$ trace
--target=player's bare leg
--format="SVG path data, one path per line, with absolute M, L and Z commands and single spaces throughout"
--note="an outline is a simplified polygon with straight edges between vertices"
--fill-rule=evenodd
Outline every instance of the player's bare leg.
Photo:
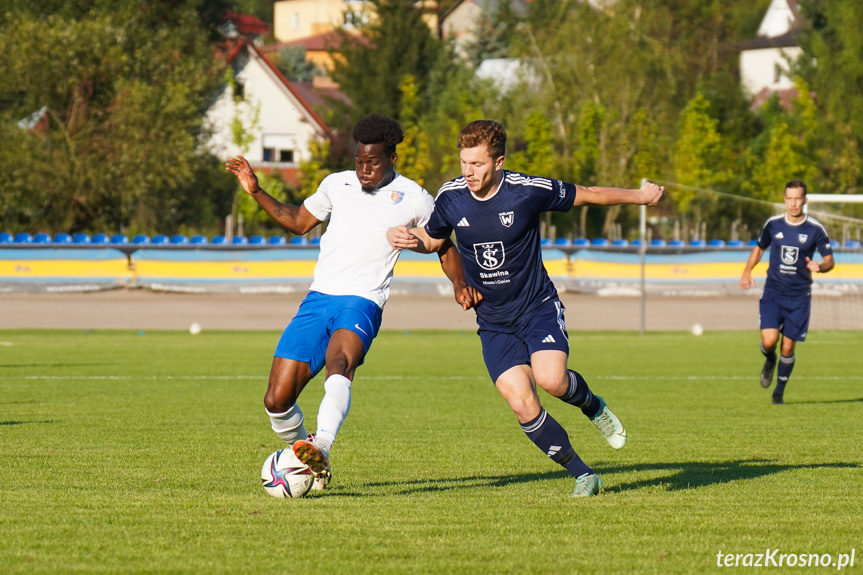
M 538 385 L 550 394 L 569 404 L 579 407 L 597 428 L 612 448 L 620 449 L 626 444 L 626 431 L 621 421 L 608 407 L 601 397 L 592 393 L 583 377 L 579 373 L 566 368 L 567 354 L 558 350 L 544 350 L 533 353 L 531 357 L 532 371 Z
M 288 444 L 292 444 L 299 440 L 305 440 L 308 434 L 303 424 L 304 416 L 297 403 L 297 399 L 307 383 L 312 379 L 308 364 L 279 357 L 274 357 L 271 369 L 268 386 L 264 399 L 264 403 L 274 432 Z
M 350 411 L 351 399 L 351 383 L 356 369 L 364 356 L 365 352 L 362 341 L 354 332 L 340 328 L 333 333 L 328 344 L 325 359 L 326 368 L 325 393 L 320 405 L 317 420 L 317 429 L 312 441 L 299 441 L 294 444 L 294 451 L 298 458 L 310 467 L 319 477 L 315 489 L 323 489 L 331 476 L 329 454 L 341 426 Z
M 765 361 L 760 376 L 760 383 L 762 387 L 767 388 L 771 387 L 777 360 L 776 348 L 780 337 L 779 329 L 761 329 L 761 352 L 765 357 Z
M 541 406 L 536 390 L 536 384 L 530 367 L 526 365 L 519 365 L 511 368 L 502 374 L 495 383 L 496 387 L 516 415 L 523 430 L 532 442 L 554 461 L 565 468 L 577 479 L 575 490 L 579 491 L 579 480 L 584 484 L 582 477 L 589 478 L 589 483 L 596 489 L 589 493 L 584 491 L 583 495 L 598 495 L 601 483 L 591 469 L 579 457 L 572 446 L 567 433 L 559 423 Z

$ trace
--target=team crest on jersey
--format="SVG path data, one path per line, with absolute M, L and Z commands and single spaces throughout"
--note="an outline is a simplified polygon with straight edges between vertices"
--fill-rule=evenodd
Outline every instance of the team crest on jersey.
M 402 192 L 393 191 L 390 195 L 392 203 L 396 204 L 400 203 L 403 199 L 405 194 Z
M 786 246 L 782 246 L 781 256 L 782 262 L 788 265 L 794 264 L 798 261 L 799 248 L 791 246 Z
M 798 237 L 799 241 L 801 244 L 806 242 L 808 238 L 808 234 L 799 234 Z
M 499 268 L 504 263 L 505 257 L 503 241 L 489 242 L 474 244 L 475 258 L 477 262 L 483 269 L 492 270 Z
M 511 227 L 514 222 L 514 212 L 512 211 L 507 212 L 499 213 L 499 217 L 501 222 L 503 226 L 507 227 Z

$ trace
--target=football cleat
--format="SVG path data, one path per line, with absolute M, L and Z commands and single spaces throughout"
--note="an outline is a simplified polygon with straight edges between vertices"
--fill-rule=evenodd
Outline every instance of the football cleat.
M 576 478 L 576 481 L 574 490 L 571 496 L 574 497 L 586 497 L 598 495 L 602 489 L 602 480 L 594 473 L 586 473 Z
M 332 477 L 328 457 L 314 442 L 314 434 L 310 434 L 307 440 L 300 440 L 294 443 L 292 447 L 293 451 L 297 458 L 310 468 L 316 477 L 311 490 L 324 490 Z
M 609 409 L 604 401 L 601 397 L 594 395 L 600 401 L 600 409 L 592 421 L 602 434 L 611 447 L 615 449 L 621 449 L 625 445 L 627 437 L 625 429 L 619 418 Z
M 783 405 L 784 403 L 783 395 L 781 394 L 773 394 L 772 397 L 772 404 L 777 405 Z
M 760 376 L 760 383 L 763 388 L 769 388 L 772 383 L 774 371 L 776 364 L 776 358 L 773 359 L 767 358 L 762 369 Z

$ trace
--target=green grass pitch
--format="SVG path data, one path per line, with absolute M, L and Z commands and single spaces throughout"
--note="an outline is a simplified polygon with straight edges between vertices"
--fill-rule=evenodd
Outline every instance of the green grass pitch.
M 20 331 L 0 330 L 0 571 L 7 573 L 433 573 L 438 574 L 701 573 L 717 571 L 717 554 L 830 554 L 834 560 L 855 550 L 854 573 L 863 565 L 863 360 L 861 332 L 815 331 L 797 350 L 798 363 L 786 394 L 786 406 L 774 406 L 757 381 L 761 363 L 756 332 L 670 333 L 573 333 L 569 366 L 578 369 L 627 425 L 629 443 L 614 452 L 580 411 L 544 395 L 543 405 L 566 427 L 579 454 L 601 475 L 607 490 L 598 498 L 570 499 L 574 480 L 530 443 L 484 373 L 478 338 L 473 333 L 388 331 L 380 335 L 354 381 L 352 410 L 332 454 L 335 479 L 329 491 L 297 500 L 272 499 L 260 488 L 259 469 L 269 453 L 281 447 L 265 416 L 262 400 L 277 332 L 226 332 Z M 300 401 L 311 431 L 323 389 L 320 376 L 309 385 Z M 833 565 L 815 572 L 837 572 Z

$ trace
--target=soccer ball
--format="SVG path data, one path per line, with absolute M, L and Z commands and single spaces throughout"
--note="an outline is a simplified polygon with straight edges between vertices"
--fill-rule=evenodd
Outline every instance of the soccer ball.
M 305 496 L 312 487 L 314 480 L 314 476 L 310 468 L 299 460 L 290 447 L 273 453 L 267 458 L 262 467 L 261 476 L 263 488 L 269 495 L 279 498 L 299 498 Z

